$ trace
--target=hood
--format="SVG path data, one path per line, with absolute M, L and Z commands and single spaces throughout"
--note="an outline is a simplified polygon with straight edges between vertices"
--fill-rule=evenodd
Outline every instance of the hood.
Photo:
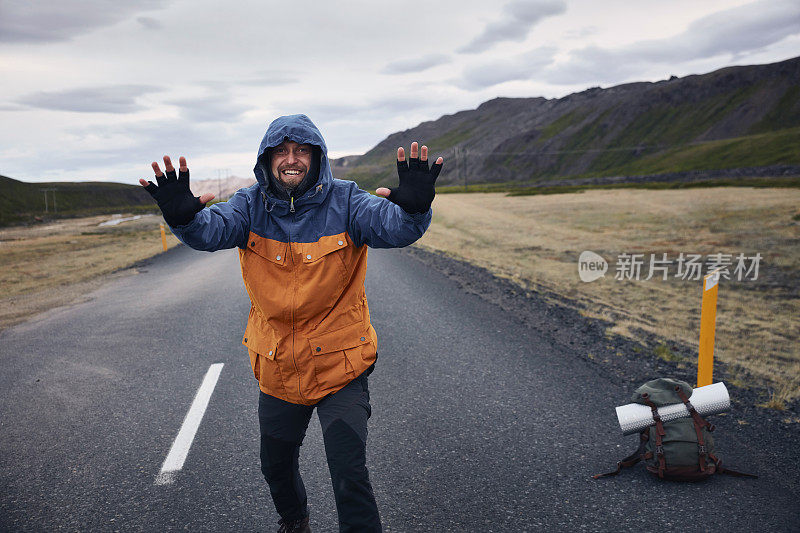
M 278 145 L 286 139 L 302 144 L 311 144 L 319 147 L 320 153 L 319 175 L 315 186 L 302 195 L 300 199 L 295 199 L 295 205 L 302 204 L 307 201 L 316 200 L 321 201 L 331 189 L 333 177 L 327 154 L 327 147 L 319 130 L 307 116 L 302 114 L 279 117 L 270 124 L 260 144 L 254 169 L 254 173 L 263 193 L 269 202 L 277 205 L 284 204 L 288 205 L 288 201 L 280 199 L 273 193 L 269 185 L 269 179 L 264 173 L 260 164 L 260 160 L 267 150 Z

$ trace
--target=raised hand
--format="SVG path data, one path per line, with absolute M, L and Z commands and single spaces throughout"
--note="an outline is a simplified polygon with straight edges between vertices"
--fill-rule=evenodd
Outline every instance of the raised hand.
M 418 143 L 414 141 L 411 146 L 410 158 L 408 164 L 405 160 L 404 147 L 399 147 L 397 153 L 397 162 L 399 181 L 399 186 L 393 189 L 383 187 L 376 190 L 376 194 L 386 197 L 390 201 L 398 205 L 409 214 L 424 213 L 428 211 L 435 195 L 434 185 L 443 165 L 443 158 L 439 157 L 432 167 L 428 167 L 428 147 L 423 145 L 421 149 L 421 158 L 418 153 Z
M 162 173 L 157 162 L 151 163 L 158 185 L 156 186 L 152 181 L 138 180 L 157 202 L 166 222 L 171 226 L 179 226 L 188 224 L 194 218 L 195 214 L 204 208 L 206 203 L 214 198 L 213 194 L 207 193 L 198 198 L 192 195 L 189 185 L 189 171 L 184 157 L 179 157 L 180 169 L 177 177 L 169 156 L 163 158 L 166 174 Z

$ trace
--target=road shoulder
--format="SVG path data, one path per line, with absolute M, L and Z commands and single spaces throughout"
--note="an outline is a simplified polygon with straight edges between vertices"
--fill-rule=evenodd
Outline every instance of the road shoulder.
M 462 289 L 492 303 L 514 315 L 523 323 L 549 342 L 564 347 L 567 351 L 597 367 L 601 374 L 618 383 L 628 383 L 631 391 L 640 384 L 653 378 L 673 376 L 693 383 L 696 377 L 696 363 L 686 363 L 697 358 L 693 348 L 684 344 L 643 332 L 647 339 L 646 345 L 619 335 L 609 335 L 607 331 L 613 323 L 581 315 L 581 305 L 558 294 L 526 289 L 483 268 L 438 252 L 413 246 L 402 251 L 455 281 Z M 715 365 L 715 381 L 724 381 L 731 392 L 732 410 L 727 416 L 738 418 L 740 427 L 756 425 L 768 434 L 783 433 L 800 436 L 800 401 L 790 402 L 783 411 L 758 406 L 765 401 L 767 392 L 755 386 L 728 382 L 729 374 L 724 363 L 717 361 Z M 669 361 L 657 356 L 653 348 L 666 345 L 679 361 Z

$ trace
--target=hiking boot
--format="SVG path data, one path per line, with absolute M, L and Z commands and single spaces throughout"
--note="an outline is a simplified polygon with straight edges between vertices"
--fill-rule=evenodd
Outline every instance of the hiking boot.
M 309 526 L 309 517 L 307 516 L 303 518 L 295 521 L 285 521 L 282 517 L 278 522 L 280 526 L 277 533 L 311 533 L 311 530 Z

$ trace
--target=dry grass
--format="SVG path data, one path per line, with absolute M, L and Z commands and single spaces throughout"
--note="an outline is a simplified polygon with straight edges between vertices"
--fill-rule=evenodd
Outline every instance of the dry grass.
M 676 265 L 671 266 L 669 280 L 614 280 L 616 259 L 620 253 L 666 254 L 674 261 L 680 252 L 703 254 L 721 253 L 762 255 L 758 280 L 722 280 L 719 292 L 715 357 L 732 365 L 734 379 L 745 380 L 751 375 L 760 385 L 776 391 L 784 402 L 800 396 L 800 354 L 797 318 L 800 314 L 800 225 L 793 218 L 800 203 L 800 191 L 793 189 L 712 188 L 687 190 L 601 190 L 575 194 L 517 197 L 507 197 L 500 193 L 439 195 L 434 202 L 434 222 L 419 244 L 480 264 L 530 290 L 542 288 L 570 298 L 584 314 L 612 321 L 609 333 L 641 339 L 643 331 L 698 346 L 701 282 L 675 279 Z M 610 263 L 605 277 L 588 284 L 578 279 L 578 257 L 583 250 L 595 251 Z M 660 348 L 655 353 L 668 357 Z
M 101 277 L 118 271 L 142 259 L 153 256 L 162 251 L 159 226 L 161 217 L 149 216 L 111 226 L 98 226 L 102 222 L 109 220 L 110 216 L 96 216 L 62 221 L 46 225 L 0 229 L 0 328 L 8 327 L 42 311 L 75 301 L 101 283 Z M 178 245 L 177 239 L 167 230 L 167 247 Z

